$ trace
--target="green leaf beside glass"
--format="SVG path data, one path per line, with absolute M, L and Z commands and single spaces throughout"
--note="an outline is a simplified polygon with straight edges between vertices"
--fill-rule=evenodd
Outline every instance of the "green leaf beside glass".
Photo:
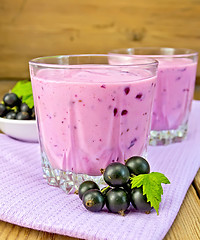
M 14 87 L 12 88 L 11 92 L 16 94 L 16 95 L 23 100 L 21 101 L 25 103 L 30 107 L 28 108 L 32 108 L 34 106 L 33 95 L 32 90 L 31 81 L 27 80 L 20 80 L 22 81 L 18 81 Z

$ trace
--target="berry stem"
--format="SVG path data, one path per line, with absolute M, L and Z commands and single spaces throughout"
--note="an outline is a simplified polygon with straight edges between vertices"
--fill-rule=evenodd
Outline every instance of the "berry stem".
M 102 193 L 110 187 L 108 186 L 104 188 L 101 190 L 101 194 Z
M 101 174 L 104 174 L 105 170 L 106 169 L 101 168 L 100 170 Z
M 152 212 L 150 211 L 145 211 L 145 214 L 150 214 Z
M 124 210 L 120 210 L 118 213 L 122 216 L 125 216 L 125 214 Z

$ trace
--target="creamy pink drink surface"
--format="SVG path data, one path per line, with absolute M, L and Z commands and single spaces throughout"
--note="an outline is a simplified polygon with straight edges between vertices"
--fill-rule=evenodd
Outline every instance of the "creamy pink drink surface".
M 105 167 L 112 162 L 124 162 L 124 160 L 134 155 L 142 155 L 145 153 L 151 121 L 153 96 L 156 88 L 156 78 L 146 70 L 140 70 L 129 72 L 118 69 L 113 70 L 102 68 L 97 66 L 97 68 L 87 69 L 83 68 L 77 69 L 47 69 L 39 70 L 35 76 L 32 75 L 32 84 L 41 144 L 42 148 L 53 168 L 76 173 L 84 173 L 92 176 L 101 175 L 100 169 Z
M 158 69 L 158 78 L 155 97 L 153 109 L 152 124 L 151 129 L 156 131 L 177 129 L 181 125 L 187 124 L 188 117 L 190 110 L 193 97 L 195 82 L 197 63 L 194 63 L 191 59 L 183 58 L 173 58 L 169 59 L 161 58 L 156 58 L 159 62 Z

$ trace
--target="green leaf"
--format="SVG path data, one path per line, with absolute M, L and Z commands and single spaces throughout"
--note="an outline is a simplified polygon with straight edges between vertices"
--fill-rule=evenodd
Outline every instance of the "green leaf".
M 27 95 L 22 97 L 23 100 L 22 101 L 26 103 L 29 107 L 30 108 L 32 108 L 34 105 L 33 95 Z
M 18 81 L 11 91 L 11 92 L 15 93 L 18 97 L 22 98 L 22 102 L 24 102 L 30 107 L 28 108 L 32 108 L 34 105 L 32 90 L 31 82 L 28 80 L 21 80 L 23 81 Z
M 132 177 L 131 180 L 131 188 L 133 188 L 137 187 L 138 188 L 143 185 L 144 175 L 145 174 L 140 174 L 140 175 Z
M 150 202 L 151 206 L 152 208 L 153 206 L 156 211 L 158 216 L 159 212 L 159 205 L 161 201 L 161 196 L 163 193 L 163 189 L 160 183 L 169 184 L 170 182 L 167 177 L 163 174 L 158 172 L 151 172 L 153 173 L 145 174 L 141 174 L 132 178 L 131 177 L 131 182 L 132 188 L 138 187 L 136 188 L 143 187 L 143 195 L 146 195 L 147 199 L 147 202 Z

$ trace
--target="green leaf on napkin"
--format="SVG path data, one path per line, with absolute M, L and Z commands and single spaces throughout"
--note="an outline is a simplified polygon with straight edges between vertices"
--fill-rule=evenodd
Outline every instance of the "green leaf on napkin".
M 14 87 L 12 88 L 11 92 L 15 93 L 18 97 L 22 98 L 22 102 L 24 102 L 30 107 L 28 108 L 32 108 L 34 105 L 32 90 L 31 82 L 28 80 L 21 80 L 23 81 L 18 81 Z
M 170 182 L 167 177 L 163 174 L 158 172 L 151 172 L 153 173 L 145 174 L 141 174 L 137 176 L 131 177 L 131 188 L 138 188 L 142 186 L 143 188 L 143 195 L 146 195 L 147 199 L 147 202 L 150 202 L 152 208 L 153 207 L 156 211 L 158 216 L 159 213 L 158 211 L 159 209 L 159 205 L 161 201 L 161 196 L 163 193 L 163 189 L 161 185 L 161 183 L 168 184 L 170 184 Z

